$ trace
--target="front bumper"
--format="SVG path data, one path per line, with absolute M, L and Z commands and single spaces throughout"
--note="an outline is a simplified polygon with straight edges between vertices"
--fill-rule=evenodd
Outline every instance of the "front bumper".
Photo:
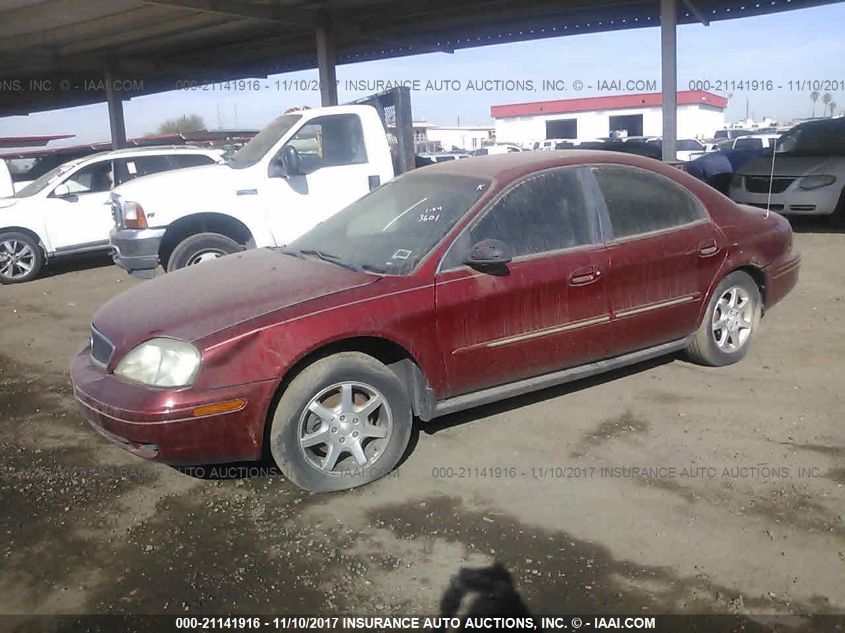
M 823 216 L 832 214 L 836 209 L 842 191 L 841 187 L 833 185 L 810 190 L 802 190 L 798 185 L 799 177 L 786 190 L 780 193 L 772 193 L 770 201 L 768 193 L 757 193 L 748 191 L 744 185 L 740 186 L 731 185 L 728 196 L 737 203 L 750 205 L 760 208 L 766 208 L 768 203 L 770 210 L 785 215 L 796 215 Z
M 272 380 L 220 388 L 197 393 L 191 389 L 169 390 L 150 388 L 122 381 L 93 362 L 90 357 L 90 349 L 87 345 L 73 359 L 70 372 L 75 398 L 85 418 L 100 435 L 139 457 L 174 465 L 195 465 L 257 460 L 262 458 L 266 415 L 278 381 Z M 238 399 L 246 401 L 241 408 L 225 413 L 200 416 L 193 416 L 194 408 Z
M 132 275 L 147 279 L 153 278 L 155 269 L 159 264 L 159 247 L 166 230 L 162 228 L 154 229 L 133 229 L 113 230 L 110 235 L 110 244 L 113 250 L 113 258 L 115 263 Z

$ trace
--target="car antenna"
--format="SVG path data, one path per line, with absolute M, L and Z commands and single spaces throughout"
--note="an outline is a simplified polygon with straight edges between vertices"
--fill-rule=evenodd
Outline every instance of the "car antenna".
M 770 174 L 770 180 L 769 184 L 766 208 L 766 219 L 768 219 L 770 214 L 770 208 L 771 198 L 773 186 L 773 179 L 775 163 L 775 159 L 777 150 L 777 143 L 778 139 L 776 138 L 772 140 L 774 141 L 772 153 L 772 158 Z

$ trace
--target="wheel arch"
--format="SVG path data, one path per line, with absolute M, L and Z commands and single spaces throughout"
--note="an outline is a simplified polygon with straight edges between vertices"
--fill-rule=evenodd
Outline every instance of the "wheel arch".
M 0 228 L 0 234 L 8 232 L 15 232 L 25 234 L 35 240 L 42 252 L 45 258 L 48 257 L 48 252 L 45 244 L 42 238 L 34 230 L 20 226 L 4 226 Z
M 301 355 L 282 376 L 267 412 L 265 421 L 263 442 L 265 457 L 269 457 L 269 435 L 275 410 L 282 395 L 290 382 L 306 368 L 318 360 L 342 352 L 360 352 L 371 356 L 383 363 L 394 373 L 408 390 L 414 415 L 424 420 L 429 420 L 433 411 L 435 402 L 434 392 L 430 388 L 421 366 L 412 353 L 399 343 L 381 336 L 356 336 L 325 342 Z
M 178 244 L 191 235 L 208 232 L 221 234 L 232 239 L 246 248 L 254 248 L 256 244 L 251 231 L 242 221 L 228 214 L 216 212 L 200 212 L 181 217 L 173 222 L 168 226 L 159 246 L 159 258 L 162 265 L 166 268 L 171 254 Z
M 725 276 L 734 272 L 744 272 L 750 276 L 757 286 L 761 296 L 761 308 L 765 308 L 767 300 L 766 291 L 766 281 L 765 274 L 762 269 L 752 264 L 747 264 L 745 265 L 739 266 L 728 272 Z
M 761 268 L 751 263 L 746 263 L 739 265 L 729 265 L 724 268 L 722 273 L 714 278 L 702 302 L 699 317 L 697 322 L 699 326 L 707 315 L 707 308 L 712 297 L 717 288 L 724 278 L 735 272 L 743 272 L 749 275 L 755 283 L 761 295 L 761 309 L 763 313 L 765 312 L 766 298 L 766 291 L 765 274 Z

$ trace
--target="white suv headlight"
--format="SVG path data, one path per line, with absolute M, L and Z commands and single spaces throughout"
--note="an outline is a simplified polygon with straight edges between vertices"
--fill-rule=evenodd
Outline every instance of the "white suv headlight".
M 197 349 L 189 343 L 171 338 L 155 338 L 138 345 L 123 357 L 115 369 L 115 374 L 130 380 L 155 387 L 181 387 L 191 385 L 200 366 L 201 356 Z

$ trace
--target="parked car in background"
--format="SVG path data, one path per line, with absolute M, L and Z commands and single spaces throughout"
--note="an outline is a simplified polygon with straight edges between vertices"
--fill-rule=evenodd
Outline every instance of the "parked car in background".
M 173 174 L 161 174 L 116 188 L 112 195 L 116 228 L 111 237 L 116 263 L 134 275 L 149 279 L 159 263 L 169 272 L 249 248 L 282 245 L 298 237 L 345 206 L 394 177 L 394 164 L 383 123 L 376 109 L 368 105 L 349 105 L 295 111 L 277 118 L 224 163 Z
M 524 150 L 520 146 L 512 144 L 496 144 L 475 149 L 469 153 L 473 156 L 482 156 L 520 152 Z
M 571 148 L 573 143 L 573 139 L 546 139 L 539 142 L 538 146 L 534 149 L 541 151 L 551 151 L 557 149 Z
M 740 137 L 749 135 L 754 133 L 753 131 L 744 129 L 723 129 L 715 131 L 713 138 L 714 141 L 732 140 Z
M 676 159 L 679 161 L 689 161 L 693 157 L 706 151 L 706 145 L 696 139 L 686 138 L 676 139 Z M 643 143 L 656 149 L 655 154 L 662 157 L 662 138 L 658 137 L 630 137 L 624 142 L 633 143 Z
M 739 150 L 761 150 L 773 148 L 780 136 L 779 134 L 751 134 L 753 135 L 744 136 L 734 139 L 731 144 L 730 149 Z
M 470 157 L 470 153 L 454 152 L 440 152 L 436 153 L 423 153 L 419 155 L 426 159 L 430 160 L 434 163 L 449 161 L 454 160 L 465 159 Z
M 780 136 L 775 153 L 757 157 L 743 165 L 732 179 L 729 191 L 730 197 L 738 202 L 772 210 L 789 215 L 809 215 L 828 216 L 834 221 L 841 221 L 845 215 L 845 118 L 804 122 Z
M 0 284 L 17 283 L 33 280 L 48 261 L 61 256 L 109 250 L 109 234 L 113 224 L 109 197 L 113 186 L 132 181 L 149 174 L 201 165 L 210 165 L 220 160 L 221 152 L 216 150 L 182 147 L 159 147 L 133 148 L 100 153 L 67 162 L 46 173 L 10 197 L 0 199 Z
M 0 159 L 0 198 L 13 195 L 15 190 L 14 185 L 9 168 L 5 160 Z
M 268 452 L 291 482 L 314 492 L 340 490 L 368 483 L 392 471 L 406 450 L 415 416 L 425 420 L 682 350 L 698 363 L 722 367 L 745 357 L 763 312 L 779 302 L 796 284 L 800 262 L 788 222 L 781 216 L 738 205 L 682 171 L 658 161 L 614 152 L 563 151 L 515 153 L 440 164 L 409 172 L 365 196 L 283 248 L 258 249 L 181 270 L 133 288 L 104 305 L 93 318 L 90 342 L 71 362 L 72 388 L 84 414 L 98 434 L 139 456 L 171 464 L 204 464 L 258 459 Z

